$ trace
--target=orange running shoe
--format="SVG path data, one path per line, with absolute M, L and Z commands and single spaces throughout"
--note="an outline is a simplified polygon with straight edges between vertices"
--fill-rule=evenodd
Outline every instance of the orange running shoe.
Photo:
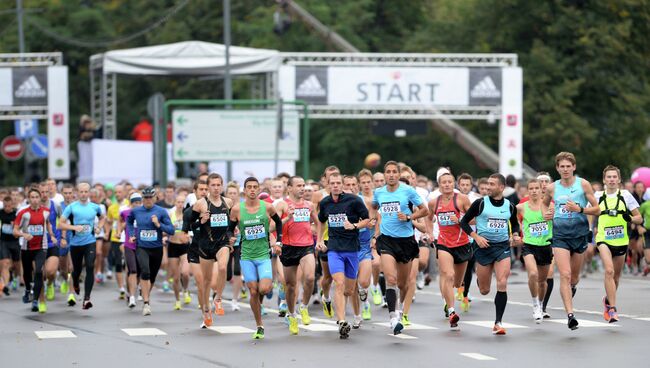
M 212 326 L 213 320 L 212 313 L 209 311 L 204 311 L 203 314 L 203 324 L 206 328 Z
M 506 332 L 505 328 L 502 327 L 500 323 L 496 323 L 493 328 L 492 333 L 495 335 L 505 335 L 506 333 Z
M 610 320 L 610 316 L 609 312 L 610 306 L 608 303 L 607 297 L 605 295 L 602 300 L 603 302 L 604 309 L 603 316 L 605 320 L 605 321 L 609 322 Z
M 226 313 L 225 312 L 222 306 L 222 302 L 219 298 L 219 300 L 215 299 L 214 303 L 215 307 L 215 314 L 219 316 L 222 316 Z

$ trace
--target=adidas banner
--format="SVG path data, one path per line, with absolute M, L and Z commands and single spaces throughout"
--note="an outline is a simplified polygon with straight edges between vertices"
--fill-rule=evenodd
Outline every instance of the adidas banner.
M 47 90 L 48 86 L 47 67 L 35 67 L 33 68 L 12 68 L 13 102 L 14 106 L 26 105 L 33 106 L 47 106 Z

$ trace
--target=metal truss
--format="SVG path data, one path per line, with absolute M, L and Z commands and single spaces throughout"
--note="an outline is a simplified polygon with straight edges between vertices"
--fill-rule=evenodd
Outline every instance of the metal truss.
M 436 54 L 414 53 L 308 53 L 281 53 L 284 64 L 307 66 L 344 66 L 348 65 L 361 66 L 422 66 L 489 67 L 516 67 L 518 62 L 517 54 Z
M 63 56 L 61 52 L 53 52 L 49 53 L 6 53 L 0 54 L 0 66 L 7 67 L 15 67 L 44 66 L 63 65 Z
M 0 120 L 10 120 L 33 119 L 48 119 L 48 106 L 0 106 Z
M 500 120 L 501 116 L 501 111 L 500 107 L 488 106 L 459 107 L 455 106 L 438 106 L 429 108 L 416 106 L 412 107 L 367 106 L 349 105 L 332 106 L 314 105 L 308 105 L 310 119 L 382 119 L 403 120 L 451 118 L 461 120 Z

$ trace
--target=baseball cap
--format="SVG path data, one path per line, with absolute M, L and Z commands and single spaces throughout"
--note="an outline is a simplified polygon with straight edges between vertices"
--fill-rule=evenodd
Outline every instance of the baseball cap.
M 142 197 L 139 192 L 135 192 L 131 194 L 130 198 L 130 202 L 141 201 L 142 201 Z

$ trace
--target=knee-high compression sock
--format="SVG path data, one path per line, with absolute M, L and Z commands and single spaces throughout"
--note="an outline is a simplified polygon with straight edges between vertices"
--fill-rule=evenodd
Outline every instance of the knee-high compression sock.
M 546 293 L 544 297 L 542 307 L 544 312 L 545 311 L 552 292 L 554 285 L 554 280 L 553 278 L 549 278 L 545 281 L 547 282 L 547 286 Z
M 383 296 L 385 296 L 387 292 L 387 289 L 384 275 L 382 274 L 384 273 L 380 273 L 379 276 L 379 285 Z
M 386 289 L 386 301 L 388 305 L 389 313 L 391 313 L 395 312 L 397 301 L 397 287 L 395 286 L 388 286 Z
M 496 316 L 495 323 L 500 323 L 506 307 L 507 301 L 507 292 L 497 291 L 494 301 L 496 309 Z

